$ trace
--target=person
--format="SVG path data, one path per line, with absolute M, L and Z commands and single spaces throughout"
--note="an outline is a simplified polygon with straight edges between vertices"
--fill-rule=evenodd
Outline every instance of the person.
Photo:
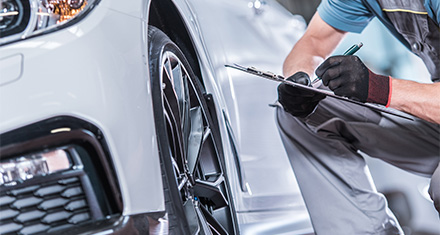
M 310 86 L 310 78 L 315 74 L 322 79 L 321 88 L 331 90 L 336 94 L 360 101 L 383 105 L 411 115 L 414 121 L 380 112 L 374 111 L 368 108 L 310 92 L 284 84 L 278 86 L 278 100 L 282 107 L 277 108 L 277 122 L 280 135 L 294 171 L 314 228 L 317 234 L 403 234 L 402 230 L 393 213 L 389 210 L 385 197 L 376 190 L 364 158 L 363 153 L 379 159 L 409 172 L 431 178 L 429 192 L 437 210 L 440 211 L 440 82 L 440 59 L 440 33 L 439 29 L 440 11 L 440 0 L 323 0 L 318 8 L 302 38 L 296 43 L 283 64 L 283 73 L 289 80 Z M 378 18 L 396 38 L 424 61 L 433 82 L 424 84 L 377 74 L 371 70 L 356 56 L 329 56 L 348 32 L 360 33 L 374 17 Z

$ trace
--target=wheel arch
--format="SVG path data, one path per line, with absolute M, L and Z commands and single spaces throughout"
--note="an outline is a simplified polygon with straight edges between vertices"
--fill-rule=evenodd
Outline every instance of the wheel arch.
M 194 72 L 204 87 L 204 83 L 201 75 L 201 71 L 197 55 L 194 44 L 191 38 L 190 34 L 181 14 L 175 5 L 171 0 L 152 0 L 150 2 L 148 18 L 148 24 L 156 27 L 163 31 L 182 51 L 184 53 Z

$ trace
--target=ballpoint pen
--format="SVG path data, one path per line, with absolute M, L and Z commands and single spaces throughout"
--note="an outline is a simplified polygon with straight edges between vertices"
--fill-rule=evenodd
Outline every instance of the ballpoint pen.
M 359 44 L 355 44 L 352 46 L 342 54 L 345 56 L 346 55 L 352 55 L 358 51 L 363 45 L 363 44 L 361 41 Z M 313 80 L 312 84 L 316 83 L 318 80 L 322 80 L 320 79 L 322 78 L 318 77 L 317 78 Z

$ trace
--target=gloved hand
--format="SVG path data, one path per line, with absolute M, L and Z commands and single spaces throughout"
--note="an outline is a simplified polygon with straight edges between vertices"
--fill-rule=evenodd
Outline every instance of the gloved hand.
M 298 88 L 292 86 L 287 84 L 281 83 L 278 87 L 278 100 L 283 106 L 285 111 L 293 115 L 294 116 L 303 118 L 307 116 L 313 112 L 319 101 L 326 97 L 325 95 L 319 94 L 309 91 Z M 302 72 L 298 72 L 286 79 L 294 82 L 309 86 L 311 86 L 310 78 L 306 73 Z
M 367 102 L 380 104 L 388 106 L 391 93 L 391 77 L 388 77 L 376 74 L 369 70 L 358 57 L 349 55 L 350 56 L 336 56 L 330 57 L 317 68 L 315 72 L 317 76 L 321 77 L 323 84 L 331 89 L 337 95 L 343 96 L 363 102 Z

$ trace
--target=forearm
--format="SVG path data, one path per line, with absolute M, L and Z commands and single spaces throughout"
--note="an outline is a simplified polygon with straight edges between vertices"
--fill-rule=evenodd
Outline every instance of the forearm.
M 288 77 L 299 71 L 305 72 L 311 77 L 313 77 L 315 68 L 325 59 L 325 55 L 319 55 L 318 51 L 313 47 L 313 43 L 311 43 L 311 40 L 306 37 L 304 37 L 297 42 L 287 57 L 283 65 L 283 73 L 285 77 Z
M 440 83 L 428 84 L 424 84 L 411 81 L 396 79 L 392 78 L 392 90 L 390 103 L 389 107 L 391 107 L 411 114 L 427 121 L 440 124 Z
M 283 65 L 283 73 L 285 77 L 288 77 L 299 71 L 306 72 L 310 77 L 314 77 L 314 70 L 324 59 L 330 55 L 342 39 L 346 32 L 335 29 L 323 21 L 317 12 L 312 19 L 304 35 L 295 45 L 287 57 Z

